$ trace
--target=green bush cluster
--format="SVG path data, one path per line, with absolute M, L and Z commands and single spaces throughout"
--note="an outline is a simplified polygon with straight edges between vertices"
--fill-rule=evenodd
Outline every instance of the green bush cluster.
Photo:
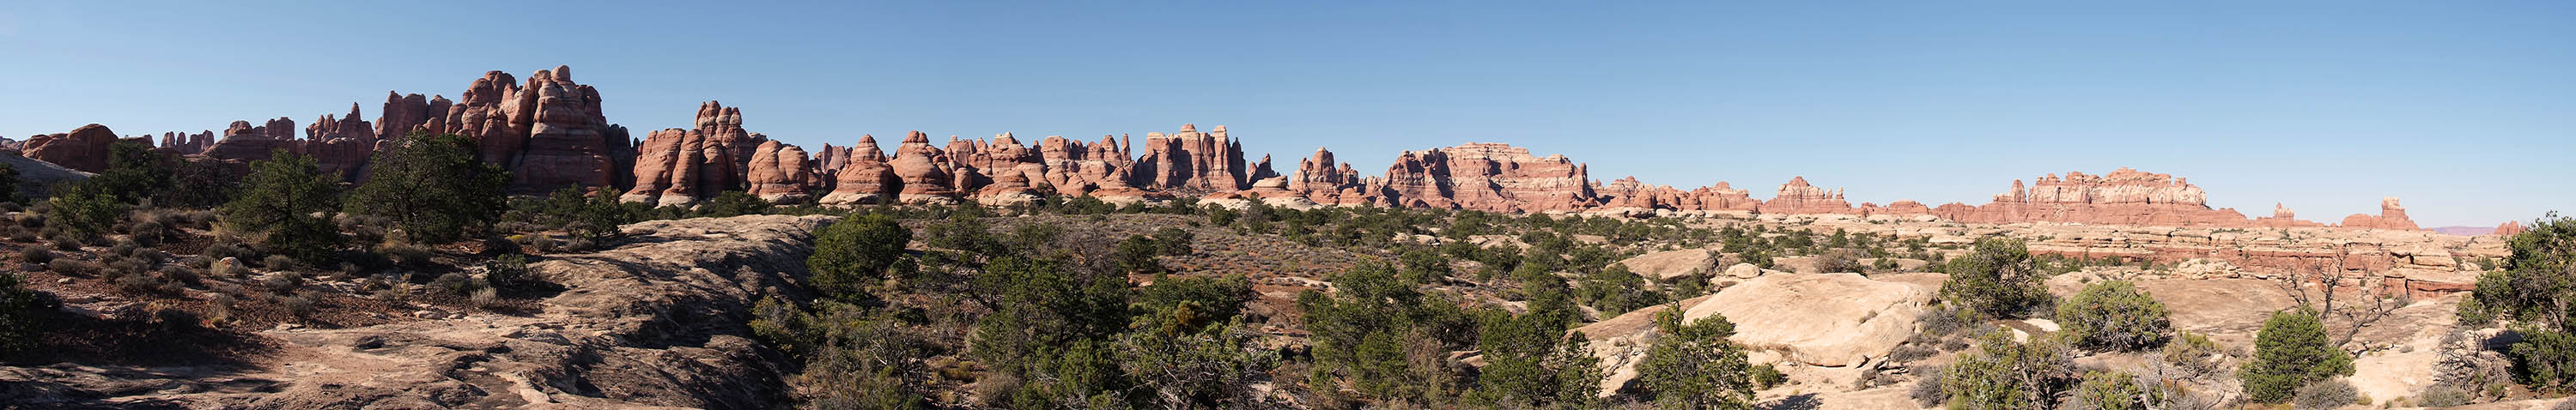
M 2167 340 L 2171 326 L 2167 308 L 2128 281 L 2102 281 L 2089 284 L 2081 291 L 2058 306 L 2055 320 L 2062 328 L 2061 334 L 2078 348 L 2135 351 L 2161 345 Z
M 1942 302 L 1977 312 L 1990 317 L 2014 318 L 2027 317 L 2033 312 L 2045 311 L 2053 301 L 2040 281 L 2045 279 L 2035 267 L 2023 241 L 2010 239 L 1989 238 L 1977 241 L 1970 253 L 1948 261 L 1941 270 L 1948 275 L 1939 291 Z
M 2276 403 L 2293 398 L 2297 390 L 2310 384 L 2339 376 L 2348 376 L 2354 372 L 2353 358 L 2330 344 L 2324 328 L 2315 311 L 2304 308 L 2274 313 L 2257 334 L 2254 357 L 2239 370 L 2239 376 L 2249 399 L 2256 402 Z

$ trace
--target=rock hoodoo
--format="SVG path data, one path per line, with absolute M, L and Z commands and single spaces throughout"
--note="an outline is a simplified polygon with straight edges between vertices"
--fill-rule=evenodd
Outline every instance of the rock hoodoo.
M 674 205 L 685 204 L 712 197 L 725 191 L 748 190 L 753 160 L 767 141 L 766 137 L 743 129 L 740 108 L 727 108 L 714 100 L 702 104 L 697 113 L 693 129 L 666 129 L 652 132 L 636 149 L 633 185 L 620 199 L 624 201 Z M 794 180 L 793 176 L 776 176 L 781 180 Z M 801 167 L 805 162 L 801 158 L 796 162 Z
M 632 163 L 619 160 L 637 156 L 625 128 L 608 123 L 601 111 L 601 96 L 594 87 L 573 82 L 569 68 L 562 66 L 533 73 L 523 85 L 505 72 L 493 71 L 472 83 L 460 102 L 455 102 L 429 132 L 464 134 L 477 140 L 481 158 L 513 172 L 513 192 L 538 193 L 575 186 L 612 187 L 632 179 L 628 173 Z M 408 96 L 401 102 L 407 106 L 396 111 L 411 113 Z
M 1248 187 L 1250 173 L 1239 142 L 1230 139 L 1224 125 L 1213 127 L 1209 133 L 1199 133 L 1193 124 L 1184 124 L 1178 132 L 1171 134 L 1149 133 L 1144 144 L 1145 153 L 1136 162 L 1143 186 L 1184 193 L 1208 193 L 1237 191 Z
M 2349 228 L 2401 230 L 2418 230 L 2419 226 L 2406 215 L 2405 210 L 2396 197 L 2387 197 L 2382 200 L 2380 214 L 2376 216 L 2361 214 L 2356 214 L 2348 216 L 2343 220 L 2341 226 Z

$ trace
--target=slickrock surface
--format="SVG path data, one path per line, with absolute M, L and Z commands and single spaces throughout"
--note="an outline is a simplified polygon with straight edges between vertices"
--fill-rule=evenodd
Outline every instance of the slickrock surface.
M 445 319 L 414 320 L 342 329 L 281 328 L 257 333 L 278 345 L 271 354 L 246 359 L 242 367 L 106 368 L 65 364 L 40 368 L 0 367 L 0 383 L 44 383 L 31 389 L 6 389 L 0 401 L 34 405 L 102 404 L 119 405 L 169 404 L 187 408 L 296 409 L 319 408 L 519 408 L 564 409 L 667 407 L 706 408 L 761 408 L 784 400 L 779 355 L 761 350 L 743 325 L 753 302 L 761 295 L 795 293 L 813 230 L 833 221 L 829 216 L 746 216 L 733 218 L 654 221 L 623 227 L 631 239 L 597 253 L 554 255 L 529 266 L 532 274 L 567 289 L 541 301 L 542 311 L 519 315 L 473 312 Z
M 1850 273 L 1782 274 L 1764 275 L 1727 288 L 1685 311 L 1685 321 L 1720 314 L 1736 324 L 1737 333 L 1732 339 L 1754 351 L 1775 351 L 1787 355 L 1781 359 L 1816 366 L 1837 367 L 1854 366 L 1883 356 L 1913 334 L 1916 321 L 1933 295 L 1933 289 L 1911 283 L 1882 281 Z

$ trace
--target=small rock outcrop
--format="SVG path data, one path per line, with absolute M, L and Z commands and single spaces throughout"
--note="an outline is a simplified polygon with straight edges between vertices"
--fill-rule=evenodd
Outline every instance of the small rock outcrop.
M 2419 226 L 2406 215 L 2405 208 L 2399 203 L 2399 199 L 2394 197 L 2388 197 L 2382 199 L 2380 215 L 2355 214 L 2348 216 L 2342 221 L 2341 226 L 2348 228 L 2398 230 L 2419 230 Z
M 79 171 L 92 173 L 103 172 L 108 166 L 110 147 L 119 137 L 105 125 L 88 124 L 66 133 L 33 136 L 23 143 L 23 156 Z
M 1781 185 L 1773 199 L 1763 202 L 1757 210 L 1763 213 L 1796 214 L 1854 214 L 1859 212 L 1844 199 L 1841 189 L 1828 190 L 1810 185 L 1801 175 Z
M 2509 238 L 2518 235 L 2527 229 L 2515 221 L 2507 221 L 2496 227 L 2492 235 L 2500 237 L 2505 237 Z

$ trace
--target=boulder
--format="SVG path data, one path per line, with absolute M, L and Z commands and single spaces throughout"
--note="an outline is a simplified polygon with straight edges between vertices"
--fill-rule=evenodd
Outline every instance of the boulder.
M 1755 265 L 1748 263 L 1737 263 L 1725 269 L 1724 273 L 1728 276 L 1745 279 L 1751 279 L 1762 275 L 1764 270 Z
M 1661 280 L 1693 275 L 1707 274 L 1717 272 L 1716 259 L 1710 249 L 1684 249 L 1647 253 L 1618 262 L 1634 273 L 1654 279 Z

